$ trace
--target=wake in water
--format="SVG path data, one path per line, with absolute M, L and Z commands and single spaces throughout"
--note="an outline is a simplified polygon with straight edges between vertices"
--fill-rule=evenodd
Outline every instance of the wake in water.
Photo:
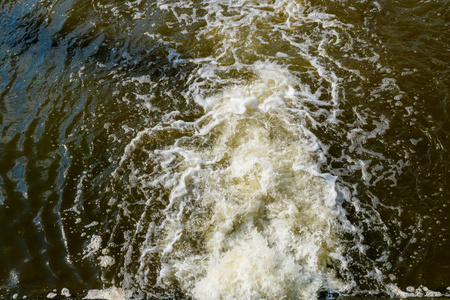
M 448 1 L 248 0 L 130 0 L 11 0 L 0 2 L 0 91 L 0 280 L 0 294 L 6 297 L 81 297 L 89 290 L 87 298 L 297 299 L 334 298 L 341 296 L 427 297 L 449 295 L 450 242 L 448 238 L 450 122 L 448 100 Z
M 248 85 L 232 87 L 203 101 L 204 116 L 193 122 L 172 121 L 166 125 L 144 131 L 129 145 L 128 150 L 135 149 L 146 140 L 162 132 L 176 132 L 180 137 L 170 147 L 149 151 L 149 160 L 159 172 L 139 176 L 139 182 L 151 190 L 164 188 L 167 199 L 153 198 L 148 201 L 165 203 L 160 216 L 145 231 L 147 238 L 142 245 L 139 274 L 148 274 L 148 269 L 155 267 L 152 261 L 159 261 L 160 269 L 157 275 L 157 285 L 168 287 L 175 284 L 197 299 L 267 298 L 272 299 L 285 297 L 307 299 L 314 298 L 319 290 L 342 291 L 349 287 L 337 275 L 337 270 L 345 269 L 345 259 L 337 230 L 339 214 L 333 177 L 319 172 L 315 158 L 319 143 L 303 124 L 309 113 L 302 108 L 293 78 L 287 71 L 270 64 L 257 63 L 254 67 L 258 78 Z
M 342 232 L 352 230 L 338 202 L 334 177 L 320 172 L 320 165 L 323 155 L 320 142 L 307 128 L 317 123 L 304 104 L 309 101 L 333 108 L 337 103 L 334 78 L 308 52 L 307 42 L 300 44 L 294 31 L 306 23 L 319 21 L 331 25 L 327 14 L 303 15 L 302 3 L 283 1 L 271 3 L 232 2 L 224 4 L 212 2 L 203 3 L 207 24 L 197 35 L 197 39 L 215 39 L 212 56 L 194 60 L 198 66 L 189 79 L 190 85 L 185 94 L 187 102 L 193 101 L 204 113 L 194 121 L 183 121 L 177 111 L 167 114 L 163 122 L 140 132 L 127 147 L 116 176 L 129 169 L 131 183 L 147 196 L 146 208 L 137 225 L 133 237 L 146 236 L 137 246 L 135 239 L 129 244 L 128 255 L 138 252 L 138 270 L 126 270 L 137 262 L 131 259 L 125 267 L 126 282 L 143 290 L 170 290 L 177 286 L 184 293 L 198 299 L 269 299 L 288 298 L 313 299 L 321 292 L 331 293 L 346 291 L 352 286 L 344 256 L 345 247 L 341 240 Z M 275 62 L 294 52 L 298 64 L 296 72 Z M 190 16 L 176 16 L 177 4 L 160 4 L 161 8 L 173 11 L 179 22 L 189 20 Z M 327 88 L 318 88 L 314 94 L 306 82 L 315 77 Z M 143 153 L 146 166 L 130 164 L 135 153 Z M 273 52 L 273 63 L 266 52 Z M 331 96 L 331 100 L 324 100 L 323 94 Z M 180 59 L 174 59 L 173 64 L 181 63 Z M 166 139 L 164 143 L 154 141 Z
M 341 86 L 342 80 L 334 70 L 351 74 L 351 81 L 365 80 L 359 71 L 346 67 L 329 55 L 327 49 L 341 45 L 341 38 L 348 40 L 341 48 L 356 52 L 355 57 L 377 70 L 383 68 L 377 61 L 378 54 L 365 47 L 354 49 L 355 39 L 348 36 L 353 27 L 337 21 L 334 16 L 316 10 L 303 2 L 288 0 L 257 2 L 252 1 L 157 3 L 155 8 L 166 16 L 168 29 L 156 29 L 145 34 L 169 49 L 168 68 L 192 66 L 184 78 L 186 84 L 181 87 L 170 85 L 156 98 L 155 92 L 162 83 L 147 77 L 132 78 L 129 82 L 149 85 L 151 93 L 139 96 L 155 118 L 150 120 L 148 128 L 139 131 L 125 149 L 113 177 L 144 201 L 119 204 L 127 217 L 134 214 L 135 227 L 126 232 L 122 250 L 126 253 L 121 270 L 121 287 L 158 298 L 180 294 L 197 299 L 315 299 L 321 293 L 330 295 L 348 292 L 357 285 L 353 276 L 364 277 L 371 292 L 380 288 L 391 295 L 404 295 L 393 285 L 385 285 L 385 276 L 379 266 L 385 262 L 392 240 L 385 234 L 387 228 L 373 207 L 365 207 L 347 190 L 338 195 L 336 177 L 322 171 L 331 168 L 327 163 L 327 147 L 310 131 L 318 126 L 340 127 L 340 101 L 345 95 Z M 371 230 L 381 235 L 379 248 L 383 255 L 375 260 L 366 257 L 365 232 Z M 364 224 L 355 226 L 348 220 L 342 202 L 347 200 L 347 208 L 369 224 L 370 229 L 364 229 Z M 383 117 L 370 134 L 377 136 L 390 127 Z M 162 110 L 160 101 L 181 102 L 182 109 Z M 396 90 L 395 81 L 384 79 L 379 91 Z M 365 132 L 358 128 L 350 131 L 349 135 Z M 179 53 L 183 49 L 191 54 L 189 58 Z M 133 209 L 138 204 L 141 210 Z

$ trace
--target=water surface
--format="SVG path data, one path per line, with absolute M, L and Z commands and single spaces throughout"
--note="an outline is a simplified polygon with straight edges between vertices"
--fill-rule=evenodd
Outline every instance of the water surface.
M 77 295 L 137 297 L 211 299 L 308 299 L 345 296 L 418 297 L 448 295 L 450 286 L 449 199 L 450 159 L 449 85 L 450 39 L 449 1 L 300 1 L 294 0 L 230 1 L 127 1 L 30 0 L 24 1 L 0 1 L 0 250 L 0 292 L 6 297 L 19 296 L 36 297 Z

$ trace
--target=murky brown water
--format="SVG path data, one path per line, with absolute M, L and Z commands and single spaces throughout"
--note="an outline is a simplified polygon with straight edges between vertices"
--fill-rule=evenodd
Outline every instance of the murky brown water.
M 127 1 L 29 0 L 0 2 L 0 295 L 10 297 L 84 296 L 95 289 L 128 297 L 215 299 L 307 299 L 322 297 L 383 295 L 389 297 L 449 295 L 450 279 L 450 182 L 450 101 L 450 3 L 446 1 L 300 1 L 296 0 L 230 1 Z

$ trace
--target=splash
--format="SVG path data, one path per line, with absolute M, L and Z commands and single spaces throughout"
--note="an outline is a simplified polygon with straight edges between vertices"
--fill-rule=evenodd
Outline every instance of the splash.
M 168 287 L 176 285 L 196 299 L 266 298 L 271 299 L 287 297 L 305 299 L 315 298 L 319 290 L 344 291 L 349 286 L 338 277 L 336 270 L 345 268 L 344 249 L 337 230 L 339 214 L 333 176 L 320 173 L 316 158 L 319 147 L 317 139 L 304 125 L 304 116 L 308 114 L 297 94 L 295 82 L 287 70 L 273 64 L 261 63 L 253 65 L 257 77 L 252 83 L 232 87 L 219 94 L 206 98 L 202 103 L 205 115 L 192 122 L 174 121 L 167 125 L 138 135 L 141 143 L 161 131 L 169 132 L 178 131 L 179 138 L 170 146 L 149 152 L 149 160 L 157 164 L 158 173 L 138 178 L 149 189 L 164 189 L 165 203 L 161 218 L 149 226 L 141 257 L 139 273 L 148 274 L 149 261 L 159 260 L 160 269 L 157 275 L 157 286 Z M 128 150 L 143 146 L 136 142 Z

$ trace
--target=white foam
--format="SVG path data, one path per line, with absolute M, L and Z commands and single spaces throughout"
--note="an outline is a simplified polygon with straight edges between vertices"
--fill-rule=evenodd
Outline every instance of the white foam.
M 64 297 L 69 297 L 71 296 L 70 292 L 68 288 L 63 288 L 61 291 L 61 295 L 66 296 Z
M 343 291 L 349 287 L 337 278 L 334 270 L 326 265 L 340 266 L 343 250 L 335 229 L 337 225 L 336 195 L 333 176 L 320 174 L 313 156 L 317 147 L 313 136 L 296 118 L 295 112 L 302 110 L 301 101 L 297 98 L 293 79 L 283 67 L 263 63 L 255 65 L 254 71 L 260 78 L 246 85 L 235 86 L 220 94 L 207 98 L 204 102 L 205 116 L 191 124 L 184 125 L 197 127 L 196 134 L 182 140 L 198 141 L 184 145 L 181 140 L 166 149 L 159 149 L 153 152 L 152 161 L 157 161 L 166 169 L 147 185 L 164 186 L 170 191 L 169 201 L 165 211 L 165 220 L 155 233 L 158 237 L 156 249 L 154 245 L 147 253 L 159 253 L 162 266 L 158 276 L 158 284 L 170 286 L 175 279 L 182 289 L 199 299 L 268 298 L 293 297 L 308 299 L 316 297 L 318 290 L 323 287 L 333 290 Z M 189 246 L 198 236 L 203 242 L 197 246 Z M 180 161 L 173 164 L 175 155 Z
M 421 286 L 415 288 L 411 286 L 407 287 L 405 292 L 402 290 L 394 284 L 387 284 L 386 287 L 388 291 L 391 295 L 392 297 L 409 298 L 430 298 L 439 297 L 437 298 L 444 296 L 442 293 L 428 289 L 427 287 Z
M 115 264 L 115 262 L 114 258 L 110 256 L 105 255 L 103 256 L 99 256 L 98 258 L 99 262 L 100 260 L 99 265 L 104 268 L 109 267 Z
M 123 289 L 119 288 L 113 286 L 109 288 L 101 290 L 99 289 L 93 289 L 88 291 L 88 294 L 82 299 L 95 299 L 114 300 L 123 300 L 130 299 L 132 295 L 133 294 L 129 291 L 124 291 Z
M 322 144 L 307 127 L 318 125 L 315 116 L 326 117 L 326 122 L 336 122 L 339 103 L 339 77 L 322 63 L 322 58 L 329 58 L 322 45 L 327 43 L 327 36 L 339 39 L 338 29 L 350 27 L 336 21 L 332 15 L 306 8 L 305 3 L 291 0 L 261 1 L 202 1 L 205 25 L 196 35 L 196 39 L 214 42 L 209 56 L 191 58 L 197 69 L 188 75 L 189 88 L 182 93 L 188 103 L 194 102 L 203 108 L 205 115 L 192 122 L 176 120 L 181 112 L 173 111 L 162 117 L 161 124 L 140 131 L 126 147 L 120 162 L 121 168 L 131 168 L 130 183 L 149 195 L 146 204 L 158 202 L 166 207 L 147 225 L 144 212 L 131 236 L 145 235 L 145 241 L 137 247 L 140 253 L 138 273 L 126 278 L 130 281 L 140 278 L 143 289 L 151 281 L 146 276 L 155 272 L 155 260 L 158 264 L 156 287 L 168 290 L 175 285 L 196 299 L 269 298 L 289 298 L 314 299 L 321 288 L 333 291 L 347 291 L 352 284 L 339 279 L 334 269 L 346 270 L 345 250 L 340 238 L 340 232 L 357 230 L 345 220 L 336 202 L 335 177 L 320 172 L 320 164 L 325 161 Z M 187 25 L 198 20 L 179 13 L 180 6 L 194 6 L 192 2 L 174 2 L 159 0 L 157 5 L 179 22 Z M 148 163 L 154 171 L 150 174 L 140 171 L 139 167 L 128 163 L 136 151 L 143 148 L 148 155 Z M 170 136 L 173 131 L 179 139 L 168 139 L 166 146 L 158 149 L 146 149 L 146 142 L 156 135 Z M 296 30 L 307 24 L 316 26 L 321 23 L 321 33 L 316 37 L 296 34 Z M 171 50 L 169 58 L 174 65 L 185 62 L 178 53 Z M 173 45 L 157 33 L 147 33 L 171 49 Z M 312 88 L 303 82 L 305 78 L 321 83 L 321 88 Z M 320 108 L 313 113 L 304 106 L 305 101 Z M 266 54 L 279 44 L 280 48 L 271 57 Z M 127 264 L 131 259 L 132 247 L 127 250 Z M 286 58 L 294 58 L 294 68 Z M 151 102 L 154 95 L 149 95 L 145 101 Z M 319 54 L 309 51 L 314 46 Z M 119 179 L 118 171 L 113 175 Z
M 90 257 L 100 250 L 102 241 L 102 239 L 101 237 L 97 235 L 93 235 L 90 242 L 83 251 L 83 259 Z

